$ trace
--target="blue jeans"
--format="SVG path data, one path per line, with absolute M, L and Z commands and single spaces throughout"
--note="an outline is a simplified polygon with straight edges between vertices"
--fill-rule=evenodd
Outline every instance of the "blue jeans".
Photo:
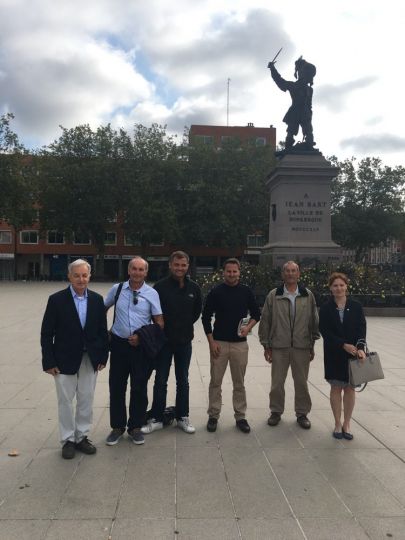
M 174 361 L 176 381 L 176 419 L 183 417 L 189 416 L 189 388 L 188 375 L 192 352 L 192 348 L 191 341 L 185 344 L 177 345 L 166 343 L 160 352 L 156 360 L 156 371 L 153 392 L 153 400 L 151 416 L 160 422 L 163 420 L 163 413 L 166 406 L 167 386 L 172 360 L 174 356 Z

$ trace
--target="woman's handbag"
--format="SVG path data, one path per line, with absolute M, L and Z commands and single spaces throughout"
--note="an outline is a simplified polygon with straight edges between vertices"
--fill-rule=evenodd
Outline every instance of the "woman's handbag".
M 351 359 L 349 362 L 349 378 L 350 382 L 354 387 L 363 384 L 376 380 L 383 379 L 384 376 L 378 352 L 369 352 L 367 345 L 365 346 L 366 358 L 362 364 L 358 359 Z

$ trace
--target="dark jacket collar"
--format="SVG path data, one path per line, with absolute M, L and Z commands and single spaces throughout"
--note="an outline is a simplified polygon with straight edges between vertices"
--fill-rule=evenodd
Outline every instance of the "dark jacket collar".
M 331 294 L 328 300 L 328 302 L 333 308 L 337 309 L 337 305 L 334 298 L 332 294 Z M 352 305 L 352 301 L 349 296 L 346 297 L 346 301 L 345 310 L 346 310 Z
M 180 287 L 180 282 L 171 275 L 173 274 L 169 274 L 167 277 L 168 281 L 173 285 L 179 287 Z M 188 275 L 186 275 L 184 279 L 184 286 L 188 286 L 187 285 L 190 281 L 190 276 Z

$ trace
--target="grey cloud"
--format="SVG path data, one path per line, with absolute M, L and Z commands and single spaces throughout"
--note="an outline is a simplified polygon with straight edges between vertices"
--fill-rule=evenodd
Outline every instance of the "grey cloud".
M 391 153 L 399 152 L 405 150 L 405 137 L 401 137 L 389 134 L 380 134 L 378 135 L 361 135 L 356 137 L 352 137 L 344 139 L 340 142 L 340 146 L 344 149 L 351 147 L 356 152 L 364 154 L 370 154 L 382 152 Z
M 64 55 L 59 57 L 48 54 L 44 57 L 32 58 L 29 54 L 25 56 L 14 54 L 9 60 L 3 59 L 2 66 L 5 76 L 0 78 L 0 96 L 4 107 L 16 114 L 15 124 L 21 137 L 28 136 L 42 144 L 54 136 L 60 123 L 68 127 L 82 123 L 99 123 L 109 119 L 111 112 L 118 107 L 127 106 L 135 102 L 149 97 L 152 92 L 152 86 L 145 79 L 135 72 L 125 55 L 102 44 L 93 43 L 90 47 L 83 47 L 81 42 L 72 40 Z
M 193 110 L 192 112 L 184 114 L 183 116 L 176 115 L 174 114 L 167 118 L 169 127 L 170 125 L 170 130 L 174 132 L 181 133 L 185 127 L 189 127 L 194 124 L 215 125 L 224 122 L 218 121 L 218 115 L 216 111 L 210 110 L 204 108 L 204 109 Z
M 378 77 L 372 76 L 368 76 L 338 85 L 331 85 L 333 84 L 319 86 L 314 93 L 314 100 L 318 104 L 324 105 L 333 111 L 338 112 L 342 111 L 345 105 L 345 100 L 352 92 L 366 88 L 374 83 L 378 80 Z
M 193 78 L 202 73 L 207 74 L 211 80 L 205 84 L 204 91 L 208 91 L 210 95 L 215 95 L 218 90 L 218 84 L 223 85 L 223 80 L 229 76 L 232 80 L 242 79 L 245 85 L 247 77 L 262 78 L 267 76 L 267 63 L 283 45 L 283 51 L 279 59 L 281 65 L 289 57 L 294 48 L 290 38 L 284 31 L 280 17 L 267 10 L 258 9 L 250 11 L 243 22 L 227 19 L 220 27 L 217 20 L 212 21 L 212 26 L 207 28 L 202 37 L 195 40 L 186 48 L 172 48 L 162 49 L 152 40 L 144 45 L 148 55 L 158 70 L 160 75 L 165 77 L 169 84 L 186 88 L 188 92 L 201 92 L 201 86 L 197 90 L 193 85 Z

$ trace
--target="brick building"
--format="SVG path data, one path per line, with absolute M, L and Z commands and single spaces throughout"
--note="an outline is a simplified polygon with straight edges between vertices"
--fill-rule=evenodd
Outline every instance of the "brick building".
M 225 143 L 231 140 L 239 142 L 240 144 L 251 143 L 257 146 L 263 146 L 270 145 L 274 150 L 276 147 L 276 130 L 273 126 L 267 127 L 255 127 L 252 123 L 248 123 L 247 126 L 221 126 L 199 125 L 193 125 L 190 127 L 189 138 L 191 144 L 197 142 L 205 144 L 212 144 L 218 149 Z
M 260 252 L 256 247 L 260 239 L 254 235 L 248 239 L 252 247 L 242 246 L 232 249 L 210 246 L 181 246 L 166 244 L 164 241 L 141 246 L 127 238 L 119 224 L 112 224 L 105 236 L 104 271 L 100 273 L 100 254 L 89 238 L 77 237 L 69 240 L 62 234 L 55 231 L 47 231 L 40 236 L 37 224 L 17 232 L 17 236 L 6 222 L 0 222 L 0 279 L 14 279 L 14 264 L 16 264 L 16 275 L 18 279 L 41 279 L 60 280 L 65 279 L 67 266 L 71 261 L 79 257 L 87 259 L 100 278 L 115 280 L 125 278 L 127 263 L 134 255 L 141 255 L 149 261 L 149 278 L 154 281 L 166 275 L 168 258 L 171 252 L 177 249 L 185 250 L 190 256 L 193 275 L 209 273 L 220 267 L 225 259 L 232 256 L 247 260 L 252 260 L 252 255 L 257 258 Z

